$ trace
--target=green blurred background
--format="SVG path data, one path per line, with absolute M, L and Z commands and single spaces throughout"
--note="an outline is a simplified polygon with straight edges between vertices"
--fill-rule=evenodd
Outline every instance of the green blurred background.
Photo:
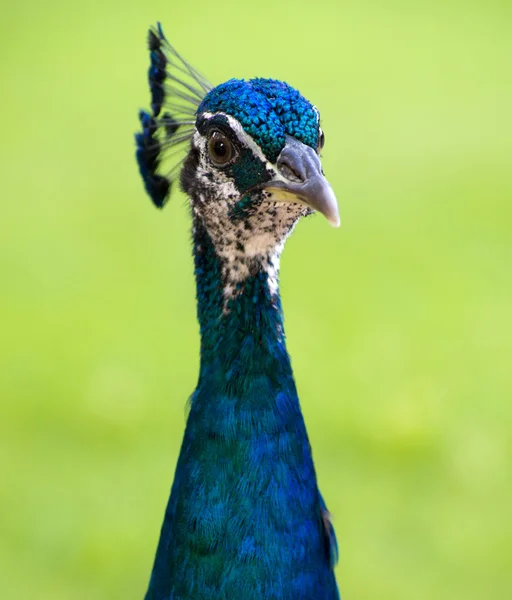
M 322 490 L 334 515 L 340 548 L 339 584 L 345 600 L 512 598 L 512 313 L 512 5 L 508 2 L 270 2 L 124 2 L 108 0 L 77 3 L 27 1 L 3 5 L 0 26 L 2 93 L 0 259 L 0 598 L 5 599 L 143 599 L 184 426 L 185 402 L 195 385 L 198 367 L 198 343 L 186 200 L 178 194 L 161 214 L 144 194 L 133 156 L 138 107 L 148 106 L 146 27 L 160 18 L 173 44 L 215 84 L 232 77 L 264 76 L 286 79 L 319 107 L 326 136 L 324 167 L 339 197 L 343 224 L 335 231 L 319 216 L 300 225 L 287 246 L 282 263 L 282 288 L 289 344 Z

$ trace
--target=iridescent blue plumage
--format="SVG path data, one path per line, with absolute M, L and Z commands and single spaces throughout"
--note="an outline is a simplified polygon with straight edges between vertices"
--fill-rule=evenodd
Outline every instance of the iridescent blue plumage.
M 207 94 L 199 107 L 198 112 L 224 112 L 234 116 L 248 133 L 260 147 L 265 155 L 273 163 L 285 145 L 286 134 L 292 136 L 315 149 L 318 147 L 318 111 L 296 90 L 284 82 L 261 78 L 246 80 L 233 79 L 216 87 Z
M 152 114 L 141 112 L 142 132 L 136 136 L 138 165 L 148 193 L 160 207 L 168 196 L 177 167 L 165 172 L 166 155 L 181 142 L 189 147 L 180 175 L 181 186 L 190 198 L 198 316 L 201 339 L 200 379 L 191 398 L 187 424 L 159 542 L 146 600 L 339 600 L 333 569 L 337 558 L 337 546 L 329 514 L 317 485 L 313 460 L 286 346 L 278 284 L 279 257 L 285 241 L 300 218 L 319 210 L 335 225 L 339 222 L 336 200 L 322 172 L 318 153 L 323 140 L 317 109 L 286 83 L 268 79 L 231 80 L 213 89 L 188 66 L 184 67 L 200 87 L 187 83 L 179 98 L 185 103 L 176 104 L 177 95 L 164 86 L 169 76 L 169 56 L 177 57 L 158 28 L 150 34 Z M 198 102 L 191 89 L 201 96 Z

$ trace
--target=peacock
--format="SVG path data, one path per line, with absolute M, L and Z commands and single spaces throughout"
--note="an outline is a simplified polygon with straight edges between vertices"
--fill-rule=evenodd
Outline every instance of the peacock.
M 323 174 L 319 154 L 325 142 L 318 109 L 287 83 L 269 78 L 233 79 L 214 87 L 170 45 L 160 24 L 149 30 L 151 110 L 139 112 L 142 131 L 136 134 L 137 160 L 146 191 L 156 206 L 163 207 L 177 181 L 190 200 L 198 318 L 200 329 L 200 369 L 197 386 L 190 399 L 186 427 L 145 600 L 334 600 L 339 598 L 334 572 L 338 550 L 330 515 L 318 487 L 312 455 L 285 341 L 278 277 L 280 256 L 285 242 L 299 220 L 318 210 L 333 226 L 339 226 L 339 214 L 335 194 Z

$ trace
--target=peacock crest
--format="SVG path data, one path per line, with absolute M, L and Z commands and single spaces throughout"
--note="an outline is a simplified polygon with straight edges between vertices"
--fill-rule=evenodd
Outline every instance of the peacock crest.
M 162 26 L 159 22 L 156 27 L 150 29 L 148 33 L 148 45 L 151 63 L 148 72 L 148 78 L 151 95 L 151 113 L 141 110 L 138 115 L 142 126 L 142 132 L 136 134 L 137 156 L 140 172 L 148 194 L 157 207 L 162 208 L 168 199 L 174 182 L 178 174 L 194 131 L 197 110 L 206 95 L 212 88 L 211 84 L 182 57 L 167 40 L 163 32 Z

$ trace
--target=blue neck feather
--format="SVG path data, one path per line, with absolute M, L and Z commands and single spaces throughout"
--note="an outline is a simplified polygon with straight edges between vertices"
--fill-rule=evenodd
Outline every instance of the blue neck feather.
M 241 282 L 231 298 L 225 298 L 221 263 L 210 239 L 203 227 L 198 224 L 195 228 L 194 260 L 197 286 L 198 314 L 201 337 L 201 359 L 200 382 L 211 383 L 212 374 L 221 377 L 226 388 L 235 385 L 234 394 L 243 394 L 245 390 L 240 387 L 245 381 L 262 372 L 273 373 L 280 378 L 286 378 L 293 386 L 293 378 L 289 357 L 286 350 L 283 329 L 283 318 L 279 294 L 271 295 L 267 272 L 255 262 L 252 275 Z
M 199 319 L 201 332 L 201 365 L 199 381 L 190 403 L 190 412 L 146 600 L 201 600 L 205 599 L 246 600 L 338 600 L 338 594 L 329 558 L 322 518 L 322 503 L 318 488 L 309 444 L 284 339 L 281 307 L 278 295 L 271 295 L 265 271 L 256 269 L 242 284 L 242 291 L 225 304 L 221 262 L 205 229 L 197 221 L 194 230 L 194 250 Z

